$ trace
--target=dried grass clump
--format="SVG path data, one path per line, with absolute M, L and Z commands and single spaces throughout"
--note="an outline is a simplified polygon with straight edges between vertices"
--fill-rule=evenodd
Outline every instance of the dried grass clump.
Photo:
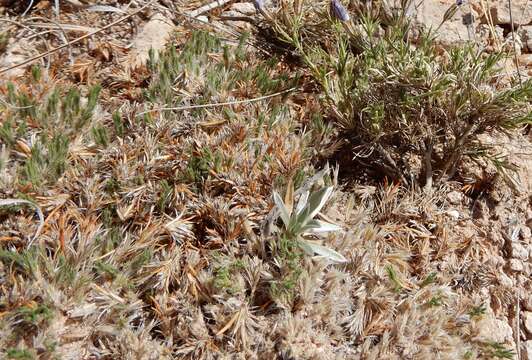
M 172 110 L 156 109 L 255 98 L 288 89 L 305 82 L 285 66 L 250 55 L 245 45 L 224 48 L 221 41 L 203 32 L 194 32 L 180 49 L 170 49 L 149 64 L 151 75 L 144 105 L 125 103 L 119 111 L 100 112 L 91 98 L 74 113 L 80 115 L 88 105 L 95 111 L 82 127 L 60 114 L 54 127 L 38 127 L 42 134 L 52 134 L 58 127 L 70 136 L 59 177 L 47 177 L 37 186 L 25 186 L 13 175 L 8 194 L 33 198 L 45 212 L 45 229 L 30 248 L 26 242 L 33 233 L 29 214 L 18 208 L 0 208 L 0 277 L 0 352 L 7 358 L 209 359 L 224 358 L 355 358 L 462 357 L 494 351 L 505 352 L 508 344 L 487 345 L 474 337 L 474 324 L 492 314 L 482 314 L 479 298 L 488 299 L 477 284 L 479 280 L 487 290 L 495 280 L 489 276 L 479 279 L 477 263 L 486 267 L 484 273 L 496 273 L 499 265 L 488 262 L 498 250 L 477 241 L 465 245 L 460 234 L 449 234 L 454 222 L 446 215 L 444 198 L 438 189 L 430 196 L 391 185 L 375 188 L 358 186 L 354 192 L 345 192 L 337 183 L 337 171 L 313 169 L 312 160 L 324 130 L 308 111 L 317 107 L 306 97 L 280 98 L 225 106 Z M 24 133 L 15 131 L 7 150 L 6 173 L 13 174 L 28 161 L 16 148 L 21 139 L 36 132 L 29 126 Z M 36 123 L 47 110 L 31 97 L 34 114 L 22 114 L 14 97 L 8 100 L 10 124 Z M 494 291 L 489 295 L 500 304 L 499 313 L 507 312 L 508 294 Z M 48 170 L 53 152 L 42 152 L 43 162 Z M 461 286 L 465 279 L 471 279 L 471 286 Z M 274 192 L 285 196 L 274 201 Z
M 494 165 L 508 179 L 513 167 L 479 136 L 486 133 L 510 131 L 532 122 L 530 99 L 532 95 L 532 80 L 508 88 L 501 85 L 501 61 L 507 55 L 503 53 L 486 54 L 471 44 L 456 47 L 446 50 L 439 46 L 430 31 L 420 33 L 415 44 L 407 40 L 411 34 L 409 8 L 412 2 L 404 1 L 403 8 L 384 22 L 380 19 L 390 11 L 359 8 L 352 20 L 342 21 L 323 13 L 328 9 L 326 2 L 312 2 L 301 0 L 292 3 L 282 1 L 275 14 L 267 18 L 266 23 L 273 33 L 300 57 L 323 92 L 323 100 L 353 155 L 390 177 L 401 181 L 405 185 L 414 181 L 431 186 L 433 182 L 441 182 L 452 178 L 465 158 L 486 160 Z M 446 21 L 450 14 L 442 14 L 442 21 Z M 456 12 L 456 4 L 447 13 Z

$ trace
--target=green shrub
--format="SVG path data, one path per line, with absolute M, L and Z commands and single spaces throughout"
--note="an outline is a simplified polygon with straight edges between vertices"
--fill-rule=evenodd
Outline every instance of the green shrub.
M 363 14 L 351 23 L 340 24 L 333 20 L 318 22 L 316 9 L 303 0 L 299 13 L 290 7 L 283 7 L 271 23 L 272 30 L 297 53 L 323 91 L 323 101 L 353 155 L 366 158 L 365 163 L 370 163 L 387 176 L 409 183 L 413 180 L 425 181 L 430 187 L 434 176 L 438 182 L 451 178 L 465 157 L 484 158 L 492 162 L 500 170 L 512 169 L 503 158 L 496 156 L 490 145 L 482 142 L 478 135 L 493 132 L 506 132 L 532 122 L 529 102 L 532 94 L 532 79 L 517 87 L 501 87 L 498 80 L 501 75 L 500 63 L 506 57 L 504 53 L 486 54 L 469 44 L 444 50 L 438 45 L 430 32 L 422 32 L 415 45 L 407 41 L 410 27 L 406 17 L 398 17 L 382 28 L 378 20 Z

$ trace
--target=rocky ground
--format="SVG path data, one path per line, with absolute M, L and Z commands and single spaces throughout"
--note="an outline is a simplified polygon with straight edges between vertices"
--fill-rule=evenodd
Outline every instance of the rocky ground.
M 420 210 L 424 205 L 423 201 L 411 200 L 417 209 L 403 218 L 398 213 L 409 211 L 408 206 L 394 204 L 395 208 L 389 212 L 390 222 L 379 223 L 374 216 L 371 221 L 388 229 L 394 226 L 417 230 L 416 235 L 405 235 L 397 229 L 398 236 L 382 237 L 374 248 L 369 235 L 357 245 L 360 249 L 354 250 L 350 256 L 355 265 L 367 258 L 369 253 L 385 253 L 387 261 L 410 275 L 418 264 L 407 264 L 405 253 L 409 251 L 416 254 L 416 262 L 427 262 L 426 269 L 431 269 L 439 274 L 442 294 L 444 285 L 449 292 L 441 296 L 449 302 L 443 307 L 454 307 L 453 327 L 466 322 L 467 330 L 462 329 L 456 333 L 465 334 L 476 344 L 497 344 L 491 352 L 471 352 L 471 356 L 482 358 L 515 356 L 514 358 L 532 360 L 532 139 L 524 131 L 510 138 L 498 135 L 486 140 L 497 145 L 502 153 L 508 154 L 510 162 L 518 168 L 514 189 L 505 185 L 492 168 L 478 169 L 471 163 L 471 173 L 463 175 L 465 179 L 453 181 L 443 189 L 438 189 L 439 205 L 426 205 L 426 209 Z M 353 343 L 331 340 L 341 330 L 324 321 L 309 320 L 302 325 L 294 319 L 334 316 L 341 317 L 333 310 L 314 311 L 311 307 L 305 308 L 304 298 L 301 305 L 293 305 L 293 318 L 284 318 L 275 311 L 280 327 L 268 329 L 265 319 L 270 313 L 259 315 L 240 329 L 235 324 L 240 322 L 223 308 L 210 304 L 205 306 L 204 312 L 212 311 L 208 317 L 191 310 L 185 319 L 171 312 L 171 306 L 183 309 L 184 298 L 171 300 L 158 298 L 155 293 L 131 300 L 125 293 L 116 294 L 111 291 L 115 278 L 111 281 L 106 277 L 91 289 L 86 301 L 69 297 L 56 322 L 52 323 L 51 333 L 61 335 L 57 345 L 58 353 L 64 358 L 114 358 L 132 356 L 124 347 L 117 350 L 101 339 L 112 339 L 114 335 L 120 342 L 131 343 L 138 357 L 144 359 L 168 356 L 168 349 L 176 350 L 167 344 L 173 341 L 167 336 L 178 336 L 160 326 L 155 337 L 147 325 L 135 325 L 138 332 L 124 333 L 112 326 L 99 324 L 100 316 L 105 319 L 112 311 L 102 310 L 96 315 L 91 314 L 99 305 L 98 301 L 114 302 L 115 307 L 140 307 L 149 305 L 157 320 L 170 319 L 169 324 L 175 325 L 177 320 L 181 329 L 187 329 L 189 338 L 194 338 L 197 343 L 180 342 L 178 354 L 185 354 L 191 358 L 202 356 L 209 359 L 208 353 L 223 349 L 228 357 L 234 349 L 246 349 L 246 341 L 253 343 L 262 333 L 268 333 L 268 344 L 264 345 L 265 353 L 271 355 L 285 347 L 290 349 L 293 358 L 415 358 L 432 353 L 429 346 L 423 348 L 425 342 L 438 341 L 439 358 L 458 358 L 453 355 L 467 357 L 468 351 L 459 354 L 457 349 L 464 350 L 461 340 L 452 339 L 452 332 L 439 331 L 438 325 L 444 328 L 452 323 L 433 325 L 434 318 L 426 319 L 440 314 L 409 309 L 405 298 L 428 296 L 429 302 L 436 299 L 425 294 L 397 296 L 398 307 L 391 306 L 378 291 L 388 291 L 374 288 L 362 299 L 360 288 L 375 286 L 369 283 L 382 281 L 384 271 L 379 264 L 366 268 L 362 264 L 353 266 L 352 272 L 366 277 L 364 281 L 359 283 L 355 280 L 346 281 L 346 287 L 353 286 L 346 294 L 335 288 L 336 296 L 326 293 L 338 279 L 331 280 L 333 275 L 322 275 L 318 270 L 306 280 L 320 282 L 326 288 L 323 302 L 331 302 L 334 309 L 334 299 L 352 296 L 359 304 L 364 303 L 369 314 L 356 327 Z M 142 111 L 143 94 L 150 76 L 145 64 L 150 57 L 150 47 L 160 52 L 173 43 L 181 46 L 189 36 L 191 29 L 202 29 L 219 35 L 229 44 L 238 45 L 238 34 L 243 31 L 255 32 L 258 14 L 251 2 L 219 1 L 211 6 L 207 2 L 197 1 L 97 1 L 81 1 L 73 0 L 59 1 L 60 9 L 54 9 L 54 1 L 39 0 L 26 12 L 29 2 L 18 2 L 7 0 L 0 0 L 0 95 L 7 96 L 6 83 L 11 80 L 21 88 L 32 88 L 24 82 L 31 74 L 31 65 L 38 64 L 46 70 L 48 82 L 43 87 L 50 87 L 54 84 L 75 85 L 84 91 L 97 82 L 101 85 L 103 94 L 98 116 L 104 119 L 110 118 L 114 109 L 125 109 L 134 113 Z M 514 78 L 517 73 L 523 81 L 532 76 L 532 4 L 525 0 L 512 0 L 511 12 L 506 1 L 474 1 L 462 4 L 451 18 L 439 28 L 438 38 L 444 48 L 463 42 L 473 41 L 481 45 L 487 54 L 503 48 L 515 53 L 501 64 L 508 79 Z M 88 204 L 75 215 L 62 215 L 58 209 L 68 202 L 64 200 L 58 207 L 57 195 L 66 190 L 84 192 L 82 185 L 51 185 L 44 192 L 30 190 L 22 185 L 17 185 L 17 173 L 14 169 L 0 167 L 0 198 L 14 197 L 21 193 L 27 193 L 35 197 L 44 209 L 47 220 L 45 231 L 50 241 L 58 232 L 60 221 L 71 222 L 70 232 L 84 231 L 88 234 L 92 231 L 98 232 L 82 220 L 83 216 L 89 216 Z M 139 146 L 149 148 L 151 144 L 146 140 L 140 141 L 143 129 L 136 129 L 138 138 L 130 142 L 118 139 L 115 150 L 96 150 L 93 146 L 71 143 L 72 162 L 85 163 L 95 167 L 88 172 L 108 171 L 111 167 L 117 174 L 128 166 L 114 168 L 110 159 L 121 157 L 126 148 L 133 154 Z M 136 221 L 151 229 L 151 215 L 131 215 L 126 214 L 136 207 L 156 206 L 145 199 L 149 196 L 143 193 L 145 185 L 138 185 L 138 189 L 129 188 L 130 193 L 123 195 L 118 212 L 123 223 L 129 220 L 137 241 L 149 241 L 140 230 L 133 230 Z M 424 0 L 413 11 L 414 29 L 424 27 L 438 28 L 445 13 L 454 2 L 450 0 Z M 178 269 L 187 275 L 189 291 L 195 292 L 195 298 L 215 298 L 223 295 L 201 294 L 210 291 L 202 282 L 206 266 L 200 258 L 201 250 L 187 248 L 186 255 L 198 258 L 186 264 L 187 269 Z M 361 193 L 360 187 L 346 183 L 340 185 L 335 197 L 337 203 L 326 210 L 325 216 L 347 227 L 358 224 L 354 218 L 346 215 L 349 204 L 348 198 L 355 190 Z M 202 132 L 198 142 L 212 146 L 226 146 L 222 140 L 205 139 L 212 133 L 221 138 L 231 131 L 231 139 L 242 135 L 237 132 L 238 124 L 217 134 L 214 129 L 222 126 L 217 123 L 224 115 L 215 112 L 204 118 L 200 125 Z M 12 221 L 5 213 L 0 219 L 6 223 L 0 229 L 0 243 L 5 249 L 21 247 L 17 241 L 30 236 L 22 230 L 17 234 L 9 228 Z M 14 162 L 30 154 L 31 138 L 20 139 L 6 152 L 6 144 L 0 144 L 0 155 Z M 6 283 L 1 285 L 4 304 L 0 303 L 0 317 L 8 313 L 15 303 L 6 290 L 9 265 L 6 260 L 0 269 L 0 279 Z M 312 101 L 302 97 L 291 102 L 291 115 L 306 119 L 310 117 Z M 164 150 L 145 155 L 153 160 L 154 173 L 167 171 L 164 165 L 159 164 L 156 156 L 176 157 L 172 146 L 182 146 L 175 144 L 165 144 Z M 282 148 L 288 153 L 293 144 L 284 144 L 283 131 L 289 132 L 292 125 L 286 125 L 286 129 L 267 133 L 270 146 L 283 143 Z M 193 80 L 185 79 L 186 85 L 181 95 L 193 102 L 196 89 L 192 84 L 195 76 L 190 76 Z M 216 212 L 212 209 L 199 206 L 189 213 L 185 211 L 191 222 L 198 221 L 199 213 Z M 154 134 L 166 141 L 174 131 L 163 122 Z M 409 348 L 408 342 L 416 342 L 415 348 L 421 352 L 388 350 L 385 341 L 390 341 L 396 348 Z M 434 223 L 440 224 L 440 220 L 445 222 L 444 230 L 436 235 L 427 229 L 427 224 Z M 265 214 L 269 197 L 264 197 L 263 203 L 252 208 L 258 217 Z M 422 287 L 414 283 L 413 276 L 405 275 L 402 286 L 407 289 Z M 199 200 L 184 190 L 172 200 L 179 204 L 179 196 L 191 202 Z M 124 200 L 136 191 L 143 194 L 138 202 L 129 204 Z M 428 334 L 410 334 L 419 323 L 427 327 Z M 220 189 L 224 189 L 235 179 L 216 178 Z M 10 346 L 14 348 L 31 348 L 28 341 L 22 346 L 23 341 L 11 341 Z M 245 327 L 249 327 L 251 333 L 257 333 L 247 340 L 243 334 L 239 339 L 238 334 Z M 98 329 L 93 332 L 79 322 L 85 317 Z M 176 131 L 186 134 L 198 134 L 184 125 Z M 221 340 L 226 332 L 238 340 L 225 342 Z M 59 327 L 74 329 L 70 339 Z M 108 28 L 104 28 L 128 14 L 132 16 Z M 196 328 L 186 326 L 181 323 L 193 321 L 199 323 Z M 4 322 L 2 332 L 7 332 L 13 321 Z M 246 355 L 261 358 L 260 351 L 255 350 Z M 222 95 L 214 94 L 211 101 L 223 101 Z M 36 59 L 23 66 L 13 66 L 32 58 Z M 93 215 L 95 220 L 103 215 L 99 208 Z M 202 351 L 190 350 L 194 346 L 199 347 L 200 341 L 204 347 Z M 266 1 L 266 7 L 273 7 L 277 5 L 275 1 Z M 254 49 L 249 49 L 248 57 L 258 56 Z M 217 61 L 223 57 L 219 54 L 208 54 Z M 86 159 L 95 158 L 102 153 L 103 160 L 99 158 L 93 163 Z M 166 289 L 178 286 L 170 279 Z M 66 292 L 57 291 L 52 294 L 66 297 Z M 168 223 L 168 219 L 161 215 L 160 224 Z M 101 190 L 88 189 L 94 197 Z M 265 303 L 256 304 L 265 309 L 272 305 Z M 267 194 L 269 186 L 257 187 Z M 219 323 L 211 319 L 220 316 L 224 319 Z M 144 341 L 148 344 L 143 354 L 139 349 L 143 347 Z M 153 283 L 138 279 L 142 286 Z M 509 352 L 499 351 L 496 346 L 503 346 Z M 294 132 L 291 136 L 298 141 L 303 141 Z M 166 334 L 167 343 L 159 337 L 161 333 Z M 156 244 L 157 252 L 163 246 L 161 242 Z M 408 236 L 415 240 L 405 245 Z M 171 264 L 174 259 L 168 259 L 161 255 L 163 259 Z M 0 122 L 7 121 L 2 114 L 0 114 Z M 307 289 L 307 296 L 312 299 L 311 291 Z M 239 319 L 244 310 L 237 310 Z M 391 316 L 392 311 L 399 313 L 397 317 Z M 64 46 L 60 51 L 53 50 L 59 46 Z M 288 163 L 298 160 L 282 159 Z M 381 339 L 376 346 L 372 340 Z M 238 89 L 245 96 L 246 89 Z M 427 275 L 431 272 L 424 269 L 423 274 Z M 167 319 L 161 314 L 166 313 L 170 314 Z M 442 318 L 453 317 L 445 313 Z M 207 232 L 213 230 L 204 225 Z M 350 317 L 362 316 L 355 313 Z M 73 226 L 76 220 L 81 224 Z M 444 355 L 446 348 L 450 355 Z M 247 354 L 242 350 L 241 357 Z M 243 195 L 253 197 L 252 193 Z M 389 2 L 389 8 L 395 5 Z M 187 141 L 193 141 L 186 135 Z M 125 165 L 129 160 L 123 159 Z M 63 301 L 57 297 L 56 302 Z M 259 175 L 266 177 L 265 172 Z

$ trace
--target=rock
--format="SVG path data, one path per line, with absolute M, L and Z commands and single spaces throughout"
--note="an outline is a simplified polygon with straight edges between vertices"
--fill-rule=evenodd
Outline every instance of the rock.
M 524 272 L 525 276 L 530 277 L 532 276 L 532 264 L 530 262 L 526 262 L 524 266 Z
M 532 311 L 532 292 L 528 292 L 523 298 L 522 300 L 522 304 L 524 309 L 530 311 Z
M 527 0 L 512 0 L 512 13 L 513 21 L 514 25 L 526 25 L 532 22 L 532 8 L 529 6 L 527 6 L 528 2 Z M 500 24 L 507 25 L 511 24 L 510 9 L 507 1 L 496 1 L 491 3 L 490 11 L 494 24 Z
M 465 220 L 458 225 L 456 229 L 456 234 L 460 234 L 460 236 L 464 239 L 471 239 L 477 236 L 478 236 L 478 232 L 476 230 L 476 226 L 474 222 L 470 220 Z
M 512 32 L 509 32 L 504 39 L 504 44 L 502 48 L 506 51 L 511 53 L 515 52 L 519 57 L 522 54 L 524 45 L 521 36 L 517 35 L 515 37 L 515 46 L 514 43 L 514 37 Z
M 149 57 L 149 53 L 150 49 L 154 49 L 156 53 L 163 50 L 168 42 L 175 27 L 172 21 L 159 13 L 156 13 L 144 26 L 140 32 L 133 41 L 132 49 L 128 57 L 127 64 L 130 68 L 134 69 L 145 64 Z
M 523 317 L 523 321 L 524 327 L 528 333 L 532 335 L 532 312 L 530 311 L 525 311 Z
M 520 229 L 520 235 L 523 240 L 528 240 L 532 238 L 532 233 L 531 229 L 527 226 L 521 226 Z M 530 65 L 532 65 L 532 54 L 529 54 L 530 60 Z
M 251 2 L 244 2 L 240 3 L 237 3 L 233 4 L 230 8 L 230 10 L 238 12 L 244 15 L 251 16 L 256 14 L 256 10 L 254 6 Z
M 506 287 L 508 287 L 510 288 L 514 286 L 514 282 L 513 282 L 512 278 L 511 278 L 503 272 L 502 271 L 499 275 L 498 279 L 500 284 Z
M 513 258 L 520 259 L 525 261 L 528 260 L 528 256 L 529 256 L 527 248 L 518 242 L 517 241 L 513 241 L 511 242 L 510 243 L 511 251 L 511 255 Z
M 457 220 L 460 218 L 460 214 L 457 210 L 451 209 L 446 212 L 448 216 L 450 216 L 452 219 Z
M 495 255 L 491 255 L 486 261 L 486 263 L 489 267 L 490 266 L 497 268 L 502 267 L 505 265 L 506 261 L 502 256 Z
M 450 204 L 454 205 L 458 205 L 462 203 L 463 195 L 464 194 L 458 191 L 452 191 L 448 193 L 446 197 Z
M 486 202 L 482 201 L 477 201 L 474 205 L 473 210 L 473 214 L 472 214 L 474 219 L 484 222 L 483 226 L 488 226 L 489 222 L 490 212 L 490 210 Z
M 523 347 L 524 349 L 522 353 L 523 356 L 522 360 L 532 360 L 532 340 L 527 340 L 529 341 L 524 342 Z
M 481 24 L 477 30 L 477 38 L 484 47 L 486 47 L 486 51 L 491 52 L 495 51 L 495 38 L 500 40 L 501 42 L 504 38 L 504 30 L 500 26 L 496 26 L 491 27 L 486 24 Z
M 520 28 L 520 33 L 523 43 L 524 51 L 532 52 L 532 25 L 528 25 Z
M 30 50 L 32 47 L 28 41 L 24 39 L 20 39 L 20 40 L 10 44 L 3 52 L 0 57 L 0 69 L 7 68 L 22 62 L 31 56 Z M 6 79 L 11 77 L 15 78 L 24 75 L 27 65 L 23 65 L 25 66 L 20 66 L 6 72 L 0 78 Z
M 226 11 L 221 14 L 221 19 L 223 20 L 229 25 L 242 29 L 247 30 L 251 29 L 252 26 L 250 22 L 237 20 L 236 19 L 247 16 L 243 14 L 234 10 L 228 10 L 230 11 Z M 235 18 L 235 20 L 229 19 L 231 18 Z
M 469 7 L 462 6 L 451 18 L 441 25 L 443 17 L 446 12 L 455 1 L 444 0 L 446 1 L 431 0 L 422 2 L 415 15 L 414 23 L 422 27 L 436 29 L 439 27 L 437 38 L 444 46 L 468 41 L 472 35 L 468 33 L 468 27 L 464 24 L 466 20 L 473 21 L 472 28 L 476 28 L 476 23 L 478 23 L 478 17 L 474 13 L 470 17 Z
M 509 324 L 505 321 L 499 320 L 492 317 L 485 316 L 474 324 L 473 329 L 476 333 L 475 337 L 473 339 L 474 341 L 485 342 L 513 343 L 513 333 L 512 329 Z
M 70 360 L 83 359 L 89 357 L 88 351 L 86 348 L 84 341 L 75 341 L 60 345 L 54 352 L 61 357 L 59 359 Z
M 521 260 L 515 259 L 510 259 L 509 262 L 509 268 L 513 271 L 517 272 L 521 272 L 524 270 L 524 266 Z

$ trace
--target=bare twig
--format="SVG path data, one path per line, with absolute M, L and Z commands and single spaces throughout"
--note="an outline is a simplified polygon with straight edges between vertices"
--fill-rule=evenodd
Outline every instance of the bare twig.
M 34 33 L 34 37 L 35 36 L 41 37 L 41 39 L 44 43 L 46 45 L 47 49 L 50 49 L 50 46 L 47 40 L 43 37 L 43 33 L 40 33 L 36 31 L 30 27 L 20 22 L 12 20 L 5 18 L 0 18 L 0 22 L 1 21 L 7 22 L 26 29 Z M 48 63 L 47 61 L 46 67 L 49 67 L 51 62 L 50 58 L 48 58 Z M 49 54 L 46 54 L 38 59 L 43 58 Z M 9 67 L 6 71 L 11 70 Z M 2 71 L 0 71 L 1 75 Z
M 188 15 L 192 17 L 196 17 L 204 13 L 216 8 L 224 5 L 230 2 L 232 0 L 215 0 L 213 2 L 203 6 L 195 10 L 188 13 Z
M 521 339 L 520 332 L 520 289 L 521 288 L 517 287 L 517 293 L 516 314 L 516 339 L 517 355 L 517 359 L 520 360 L 521 358 L 521 354 L 520 343 Z
M 31 63 L 42 58 L 60 50 L 67 47 L 79 42 L 96 34 L 106 30 L 134 16 L 139 13 L 152 4 L 156 0 L 152 0 L 147 3 L 134 12 L 119 19 L 97 30 L 87 34 L 79 37 L 67 43 L 35 56 L 16 64 L 0 70 L 0 74 L 4 73 L 15 68 Z
M 92 27 L 85 26 L 73 24 L 62 23 L 58 23 L 54 21 L 53 23 L 48 23 L 49 20 L 47 18 L 45 22 L 32 22 L 30 26 L 37 28 L 49 29 L 58 30 L 78 32 L 88 33 L 97 30 L 96 28 Z M 35 19 L 44 19 L 39 17 L 35 17 Z
M 395 161 L 388 152 L 381 144 L 377 144 L 377 149 L 389 164 L 393 170 L 393 171 L 400 179 L 404 186 L 408 186 L 408 182 L 406 178 Z
M 442 171 L 439 175 L 437 180 L 439 182 L 445 179 L 445 181 L 451 179 L 454 174 L 457 160 L 459 159 L 463 152 L 460 149 L 463 145 L 468 137 L 476 130 L 477 126 L 472 121 L 460 136 L 456 139 L 450 155 L 448 159 L 444 165 Z
M 15 106 L 11 104 L 10 104 L 5 100 L 0 97 L 0 103 L 8 108 L 13 109 L 26 109 L 34 107 L 34 105 L 22 106 Z
M 29 4 L 23 13 L 22 16 L 23 17 L 27 14 L 32 7 L 34 2 L 34 0 L 30 0 L 30 3 Z
M 251 99 L 247 99 L 216 103 L 203 104 L 199 105 L 189 105 L 177 107 L 173 107 L 157 108 L 138 113 L 137 116 L 141 116 L 145 114 L 160 111 L 179 111 L 197 109 L 204 108 L 208 108 L 233 105 L 247 103 L 251 103 L 260 101 L 279 96 L 280 95 L 291 92 L 296 90 L 296 88 L 291 88 L 276 93 L 255 98 Z
M 73 61 L 72 49 L 70 45 L 68 45 L 69 43 L 68 37 L 65 30 L 61 24 L 53 20 L 51 20 L 41 17 L 37 16 L 29 19 L 27 20 L 37 19 L 51 22 L 52 23 L 57 27 L 62 35 L 63 41 L 68 47 L 69 57 L 72 64 Z
M 521 74 L 519 68 L 519 62 L 517 54 L 517 49 L 515 32 L 514 25 L 512 10 L 512 0 L 508 0 L 509 12 L 511 28 L 513 45 L 514 51 L 514 60 L 517 71 L 519 83 L 521 87 L 522 85 L 522 79 Z
M 256 20 L 248 16 L 220 16 L 219 19 L 223 21 L 241 21 L 245 22 L 254 23 L 255 21 Z
M 425 140 L 425 178 L 426 176 L 425 190 L 428 194 L 431 191 L 432 187 L 433 180 L 432 161 L 432 156 L 433 146 L 431 141 L 427 140 L 426 142 Z

